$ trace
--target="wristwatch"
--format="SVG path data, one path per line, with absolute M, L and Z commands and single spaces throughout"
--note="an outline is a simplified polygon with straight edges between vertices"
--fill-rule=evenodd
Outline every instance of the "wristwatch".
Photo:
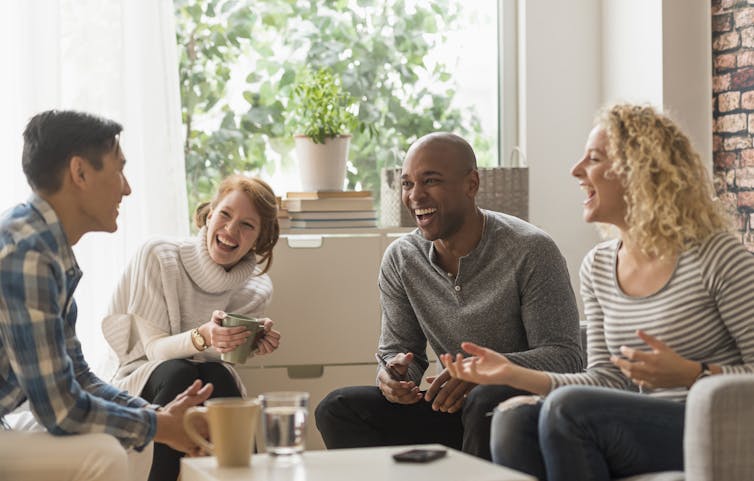
M 701 379 L 712 375 L 712 373 L 710 369 L 708 364 L 704 362 L 700 362 L 700 372 L 697 376 L 693 383 L 695 383 Z
M 190 331 L 191 335 L 191 339 L 194 346 L 198 351 L 204 351 L 209 347 L 205 339 L 196 327 Z

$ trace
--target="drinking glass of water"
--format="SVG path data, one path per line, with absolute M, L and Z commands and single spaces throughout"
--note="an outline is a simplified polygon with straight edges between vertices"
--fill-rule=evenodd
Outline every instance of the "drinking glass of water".
M 283 455 L 298 454 L 304 452 L 304 443 L 308 410 L 309 392 L 269 392 L 259 395 L 262 407 L 262 420 L 265 436 L 266 448 L 268 453 L 274 455 Z

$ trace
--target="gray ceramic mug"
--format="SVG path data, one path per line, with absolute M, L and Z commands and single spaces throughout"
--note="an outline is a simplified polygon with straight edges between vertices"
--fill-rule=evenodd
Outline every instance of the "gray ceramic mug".
M 222 322 L 222 327 L 231 327 L 244 326 L 252 333 L 245 342 L 232 351 L 227 352 L 220 354 L 223 361 L 235 364 L 240 363 L 245 363 L 248 357 L 252 356 L 257 343 L 264 333 L 264 322 L 255 318 L 252 318 L 238 314 L 231 313 L 227 313 Z

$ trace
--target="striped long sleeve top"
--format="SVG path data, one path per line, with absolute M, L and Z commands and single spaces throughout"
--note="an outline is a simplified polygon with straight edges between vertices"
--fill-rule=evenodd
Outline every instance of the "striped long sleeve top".
M 754 257 L 729 233 L 717 233 L 699 246 L 690 249 L 680 255 L 673 273 L 668 281 L 659 291 L 644 297 L 632 297 L 623 293 L 617 282 L 616 264 L 620 241 L 614 240 L 599 244 L 585 257 L 580 271 L 581 289 L 587 323 L 587 370 L 582 374 L 549 374 L 553 388 L 570 384 L 590 385 L 635 390 L 634 385 L 609 360 L 611 355 L 620 355 L 619 348 L 623 345 L 642 350 L 650 349 L 636 336 L 636 330 L 641 329 L 665 343 L 680 355 L 691 360 L 722 365 L 722 373 L 754 373 Z M 686 388 L 643 390 L 650 395 L 683 402 L 688 392 Z

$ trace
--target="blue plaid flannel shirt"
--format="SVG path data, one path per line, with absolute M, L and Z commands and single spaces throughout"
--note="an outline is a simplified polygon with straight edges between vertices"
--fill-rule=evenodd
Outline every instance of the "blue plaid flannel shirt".
M 156 430 L 156 414 L 146 401 L 111 386 L 94 375 L 83 357 L 80 343 L 75 333 L 77 311 L 73 293 L 82 275 L 56 213 L 49 204 L 33 193 L 28 202 L 17 206 L 0 217 L 0 418 L 12 411 L 27 399 L 36 418 L 50 433 L 57 435 L 104 432 L 115 436 L 124 447 L 142 448 L 154 437 Z

